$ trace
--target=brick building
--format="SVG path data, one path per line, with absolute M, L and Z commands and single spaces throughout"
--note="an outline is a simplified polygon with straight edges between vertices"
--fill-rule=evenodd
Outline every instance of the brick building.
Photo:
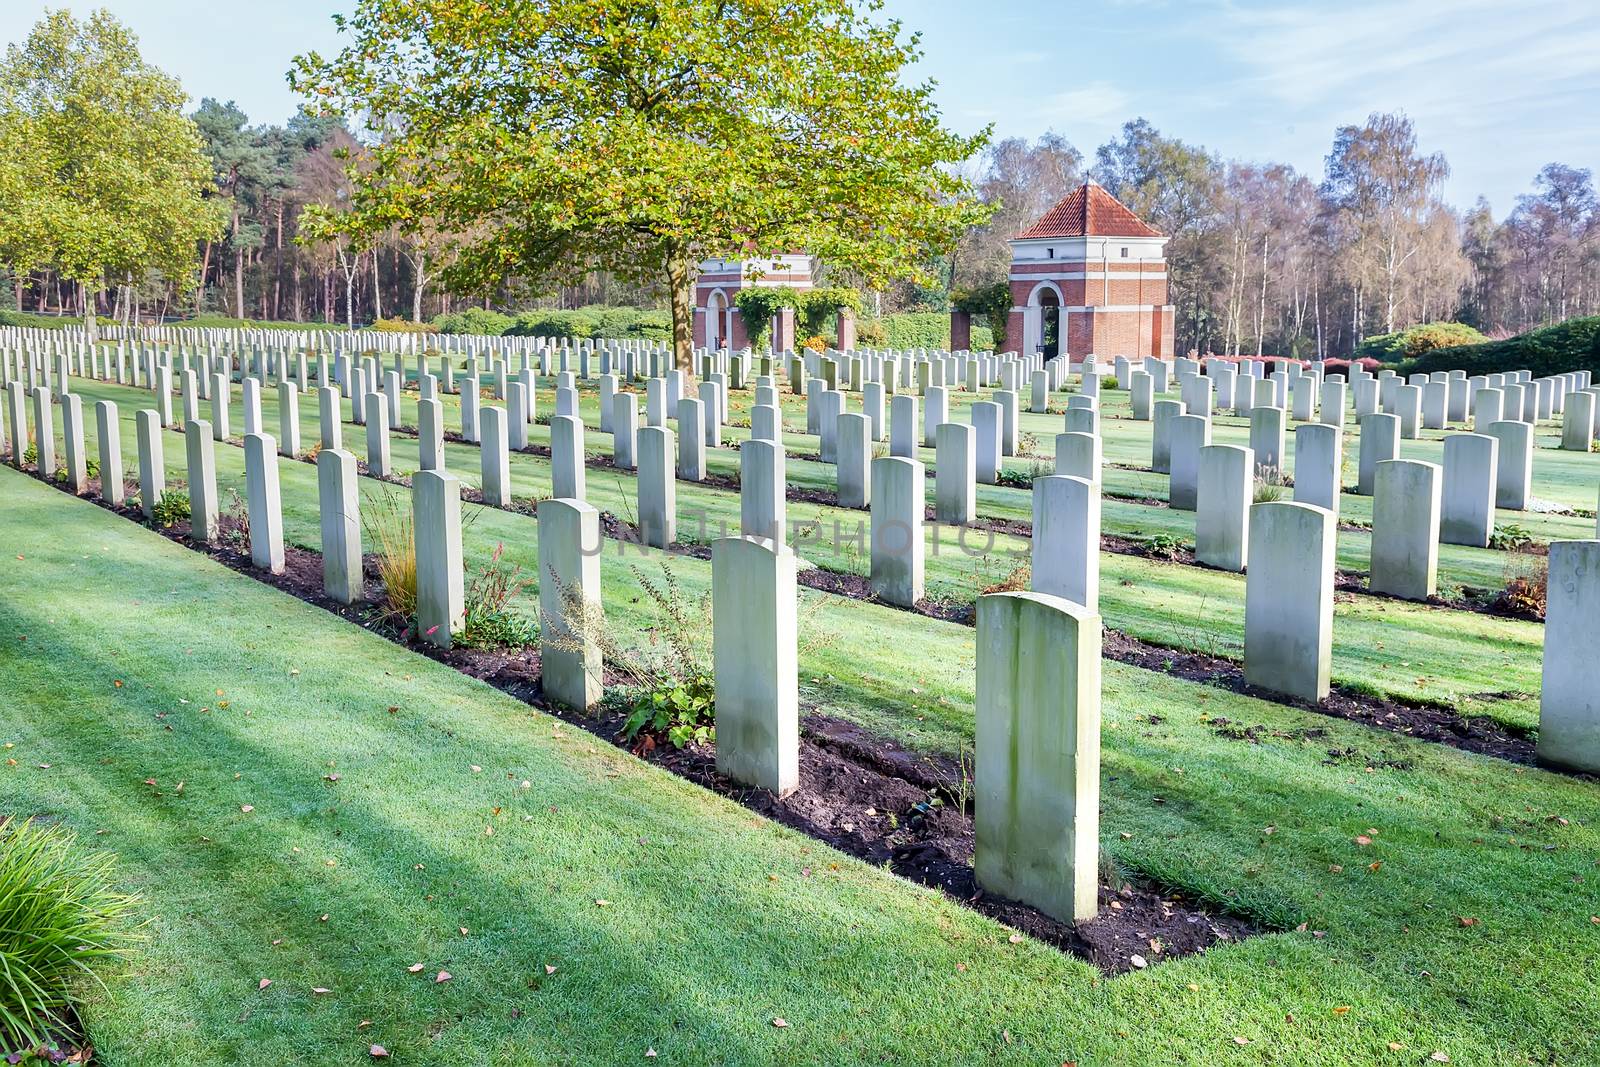
M 1173 306 L 1169 304 L 1164 246 L 1168 238 L 1142 220 L 1097 183 L 1090 181 L 1075 189 L 1014 240 L 1009 278 L 1013 304 L 1007 323 L 1007 346 L 1024 353 L 1042 351 L 1049 357 L 1065 351 L 1074 361 L 1092 353 L 1103 361 L 1119 356 L 1172 358 L 1174 354 Z
M 712 259 L 701 262 L 695 295 L 694 344 L 696 348 L 741 350 L 749 345 L 752 331 L 748 330 L 733 299 L 742 288 L 777 287 L 809 292 L 813 287 L 813 260 L 807 255 L 790 255 L 771 259 Z M 773 350 L 779 352 L 796 347 L 794 309 L 784 308 L 774 318 L 770 340 Z

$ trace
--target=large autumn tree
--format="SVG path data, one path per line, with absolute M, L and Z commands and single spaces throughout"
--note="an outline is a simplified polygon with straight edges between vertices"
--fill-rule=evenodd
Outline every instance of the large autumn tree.
M 47 267 L 81 287 L 86 323 L 92 327 L 95 296 L 111 285 L 136 286 L 152 271 L 175 281 L 192 275 L 199 241 L 215 234 L 219 220 L 202 198 L 211 183 L 211 170 L 194 124 L 183 113 L 185 94 L 176 80 L 142 60 L 133 34 L 103 10 L 79 23 L 66 11 L 48 12 L 21 45 L 9 46 L 0 69 L 0 148 L 7 160 L 0 172 L 0 256 L 8 257 L 14 276 Z
M 447 280 L 461 290 L 485 290 L 510 278 L 543 289 L 599 268 L 663 283 L 670 294 L 676 359 L 687 366 L 692 347 L 693 290 L 701 258 L 803 251 L 860 272 L 872 285 L 921 274 L 932 253 L 948 248 L 983 212 L 952 166 L 983 146 L 988 132 L 964 138 L 943 128 L 928 85 L 903 78 L 920 47 L 895 21 L 877 21 L 874 0 L 360 0 L 354 15 L 339 22 L 352 41 L 331 59 L 312 53 L 295 60 L 291 84 L 330 111 L 361 120 L 374 136 L 339 224 L 367 234 L 428 224 L 436 231 L 463 235 Z

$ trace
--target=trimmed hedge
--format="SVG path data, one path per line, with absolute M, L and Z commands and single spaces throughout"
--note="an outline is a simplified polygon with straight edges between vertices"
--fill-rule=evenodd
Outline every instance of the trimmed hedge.
M 1600 316 L 1592 316 L 1538 328 L 1505 340 L 1435 349 L 1402 364 L 1399 371 L 1404 374 L 1460 369 L 1472 375 L 1527 368 L 1536 377 L 1588 369 L 1600 376 Z
M 533 310 L 511 315 L 476 307 L 436 317 L 433 324 L 441 334 L 474 334 L 583 339 L 611 339 L 634 338 L 665 341 L 671 338 L 671 314 L 665 311 L 595 305 L 577 309 L 553 309 Z

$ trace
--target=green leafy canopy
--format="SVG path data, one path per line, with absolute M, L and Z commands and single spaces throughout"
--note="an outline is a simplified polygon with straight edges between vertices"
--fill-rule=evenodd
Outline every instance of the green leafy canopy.
M 480 290 L 510 277 L 544 288 L 601 267 L 640 279 L 665 280 L 673 297 L 674 339 L 680 360 L 687 359 L 695 264 L 704 257 L 802 251 L 859 272 L 871 285 L 919 275 L 932 252 L 951 247 L 965 228 L 988 215 L 954 167 L 987 143 L 988 130 L 967 138 L 943 129 L 928 84 L 905 84 L 900 75 L 920 55 L 916 35 L 902 36 L 899 22 L 874 22 L 879 5 L 826 0 L 359 0 L 355 14 L 340 23 L 352 40 L 336 57 L 309 54 L 296 59 L 290 83 L 332 113 L 364 115 L 376 141 L 352 176 L 351 208 L 338 219 L 349 232 L 375 232 L 428 219 L 458 237 L 460 255 L 447 280 L 459 288 Z

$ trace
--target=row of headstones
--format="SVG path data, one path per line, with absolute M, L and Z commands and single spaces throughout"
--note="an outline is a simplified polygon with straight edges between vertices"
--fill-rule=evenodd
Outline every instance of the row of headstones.
M 975 864 L 981 884 L 1067 920 L 1093 916 L 1096 874 L 1100 625 L 1092 607 L 1038 589 L 1054 576 L 1039 572 L 1034 593 L 987 595 L 979 601 Z M 713 549 L 713 625 L 720 768 L 739 780 L 783 793 L 797 782 L 796 589 L 794 554 L 773 539 L 749 535 L 718 540 Z M 1257 546 L 1246 589 L 1246 680 L 1313 701 L 1327 695 L 1331 642 L 1334 523 L 1331 511 L 1302 503 L 1269 502 L 1249 508 L 1250 540 Z M 1600 541 L 1553 545 L 1540 757 L 1590 770 L 1600 770 L 1600 718 L 1596 715 L 1595 615 L 1600 612 Z M 563 703 L 586 707 L 599 698 L 599 652 L 584 616 L 599 611 L 599 513 L 580 500 L 556 498 L 539 503 L 542 637 L 546 692 Z M 413 504 L 418 563 L 418 631 L 429 641 L 448 645 L 464 611 L 459 482 L 441 470 L 424 470 L 413 478 Z M 331 446 L 318 455 L 325 588 L 330 597 L 351 603 L 361 595 L 359 500 L 354 455 Z M 1097 543 L 1098 487 L 1086 479 L 1053 475 L 1035 489 L 1035 560 L 1059 561 L 1070 554 L 1049 551 L 1053 530 L 1069 531 L 1092 561 Z M 244 442 L 252 560 L 261 569 L 282 570 L 282 528 L 274 444 L 270 436 L 252 432 Z M 185 436 L 194 538 L 203 541 L 216 537 L 217 507 L 213 435 L 202 421 L 192 421 Z M 902 505 L 893 516 L 921 544 L 922 477 L 916 460 L 889 456 L 873 474 Z M 158 412 L 138 412 L 141 496 L 148 514 L 165 486 Z M 1428 464 L 1384 463 L 1378 493 L 1437 503 L 1437 491 L 1410 481 Z M 81 491 L 82 429 L 79 397 L 62 397 L 69 484 Z M 761 489 L 760 456 L 781 464 L 781 451 L 771 442 L 751 442 L 744 493 L 782 501 L 781 472 Z M 102 469 L 120 470 L 119 421 L 114 403 L 97 403 Z M 41 388 L 33 393 L 35 420 L 47 431 L 51 396 Z M 12 427 L 24 427 L 20 384 L 7 387 Z M 108 500 L 120 504 L 120 478 L 101 484 Z M 13 459 L 20 464 L 24 432 L 13 435 Z M 41 449 L 40 475 L 54 476 Z M 874 506 L 874 545 L 879 543 L 879 510 Z
M 1408 383 L 1387 369 L 1374 376 L 1358 365 L 1351 365 L 1348 378 L 1338 374 L 1324 376 L 1316 365 L 1304 370 L 1296 363 L 1262 378 L 1262 364 L 1207 361 L 1203 373 L 1194 361 L 1178 360 L 1175 374 L 1180 397 L 1191 409 L 1231 408 L 1236 415 L 1247 416 L 1257 407 L 1276 407 L 1292 414 L 1297 421 L 1313 421 L 1321 411 L 1321 421 L 1342 426 L 1349 392 L 1356 418 L 1379 411 L 1399 416 L 1404 438 L 1415 438 L 1419 429 L 1439 429 L 1471 419 L 1478 428 L 1501 419 L 1534 423 L 1563 413 L 1566 397 L 1590 386 L 1590 371 L 1575 371 L 1533 380 L 1529 371 L 1468 377 L 1463 370 L 1412 375 Z M 1152 419 L 1157 395 L 1169 392 L 1168 363 L 1150 359 L 1139 369 L 1121 360 L 1117 367 L 1119 383 L 1129 390 L 1133 417 L 1140 421 Z M 1085 381 L 1084 390 L 1098 388 Z
M 979 602 L 975 865 L 983 887 L 1030 903 L 1068 922 L 1096 914 L 1100 626 L 1096 614 L 1059 598 L 1031 593 L 986 595 Z M 716 540 L 712 552 L 712 628 L 718 769 L 736 780 L 783 795 L 799 785 L 797 556 L 779 540 L 743 534 Z M 598 510 L 575 496 L 557 496 L 538 503 L 542 687 L 550 700 L 577 708 L 591 708 L 602 696 L 602 657 L 594 634 L 601 612 L 599 563 L 602 541 Z M 412 476 L 412 512 L 417 568 L 417 632 L 421 640 L 448 648 L 465 622 L 460 481 L 442 469 L 424 469 Z M 356 456 L 334 445 L 320 449 L 317 461 L 324 591 L 334 601 L 354 604 L 364 595 Z M 243 438 L 252 565 L 275 574 L 285 569 L 276 444 L 270 435 L 252 431 Z M 209 544 L 219 537 L 214 429 L 201 419 L 184 426 L 192 540 Z M 148 517 L 166 489 L 160 414 L 144 408 L 137 415 L 141 502 Z M 902 498 L 919 546 L 922 512 L 920 463 L 895 456 L 874 470 L 887 498 Z M 114 402 L 96 403 L 104 498 L 122 505 L 120 426 Z M 761 463 L 772 471 L 764 490 L 782 509 L 781 449 L 770 441 L 749 442 L 741 459 L 747 499 L 762 493 Z M 85 490 L 80 397 L 61 396 L 70 489 Z M 33 395 L 42 477 L 54 478 L 51 394 L 40 385 Z M 9 385 L 15 463 L 27 434 L 20 382 Z M 670 430 L 646 426 L 640 444 L 669 437 Z M 700 402 L 680 401 L 680 427 Z M 486 426 L 498 426 L 498 408 L 487 408 Z M 881 523 L 874 505 L 875 545 Z

